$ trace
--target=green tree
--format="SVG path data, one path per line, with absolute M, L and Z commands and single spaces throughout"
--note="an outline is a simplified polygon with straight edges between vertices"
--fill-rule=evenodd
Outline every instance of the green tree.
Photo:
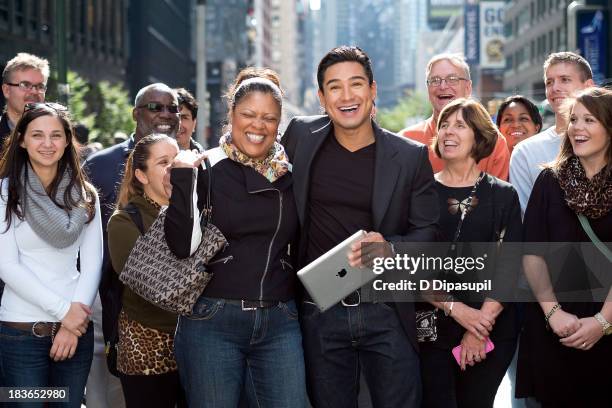
M 132 117 L 132 107 L 129 98 L 128 92 L 120 85 L 116 85 L 112 84 L 107 81 L 101 81 L 92 87 L 90 95 L 90 104 L 91 110 L 95 115 L 94 124 L 92 130 L 92 138 L 106 145 L 113 144 L 113 133 L 119 131 L 129 134 L 134 130 L 134 123 Z
M 103 81 L 96 83 L 90 83 L 73 71 L 69 71 L 67 76 L 70 93 L 68 106 L 74 123 L 82 123 L 90 129 L 90 141 L 99 141 L 105 146 L 113 145 L 113 134 L 119 130 L 129 135 L 133 130 L 134 126 L 132 118 L 132 108 L 128 93 L 121 85 Z M 58 101 L 56 77 L 52 77 L 49 81 L 49 87 L 46 97 L 47 101 Z
M 405 127 L 410 119 L 421 119 L 430 116 L 432 111 L 430 104 L 426 96 L 421 93 L 417 92 L 408 91 L 405 96 L 400 99 L 397 105 L 389 109 L 381 109 L 377 115 L 377 121 L 382 127 L 393 132 L 398 132 Z

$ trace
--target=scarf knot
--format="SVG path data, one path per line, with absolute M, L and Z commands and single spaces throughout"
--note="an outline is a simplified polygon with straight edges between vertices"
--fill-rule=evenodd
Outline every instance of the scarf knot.
M 590 180 L 586 177 L 586 173 L 577 156 L 572 156 L 557 170 L 557 177 L 560 185 L 565 194 L 565 200 L 567 204 L 572 210 L 578 214 L 582 214 L 591 219 L 598 219 L 610 212 L 612 208 L 612 172 L 608 172 L 605 167 Z
M 22 169 L 21 182 L 23 189 L 21 199 L 25 220 L 35 233 L 45 242 L 55 248 L 61 249 L 69 246 L 76 242 L 88 218 L 87 210 L 83 204 L 69 210 L 58 207 L 47 193 L 40 180 L 28 162 L 26 176 L 26 166 Z M 63 202 L 66 189 L 70 181 L 70 172 L 67 168 L 61 176 L 55 195 L 55 202 Z M 70 192 L 73 202 L 84 203 L 84 192 L 73 186 Z
M 289 170 L 289 160 L 282 145 L 276 140 L 266 157 L 260 160 L 253 159 L 238 149 L 232 142 L 232 138 L 231 133 L 227 133 L 219 139 L 219 145 L 228 157 L 232 160 L 252 168 L 265 177 L 272 183 L 284 175 Z

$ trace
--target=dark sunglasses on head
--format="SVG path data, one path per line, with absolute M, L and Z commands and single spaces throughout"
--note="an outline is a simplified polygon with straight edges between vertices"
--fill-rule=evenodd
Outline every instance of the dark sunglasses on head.
M 26 103 L 24 107 L 24 113 L 34 109 L 41 108 L 46 108 L 44 107 L 50 108 L 58 112 L 62 111 L 60 112 L 68 111 L 67 107 L 58 103 L 52 102 L 36 102 L 32 103 Z
M 5 82 L 5 84 L 10 86 L 17 87 L 25 91 L 30 91 L 34 90 L 40 93 L 45 92 L 47 88 L 46 84 L 42 83 L 37 84 L 33 84 L 28 81 L 22 81 L 18 83 L 11 83 Z
M 179 112 L 179 108 L 178 105 L 165 105 L 161 103 L 152 102 L 137 107 L 140 108 L 145 108 L 151 112 L 158 113 L 164 111 L 162 110 L 166 110 L 170 113 L 171 113 L 175 114 Z

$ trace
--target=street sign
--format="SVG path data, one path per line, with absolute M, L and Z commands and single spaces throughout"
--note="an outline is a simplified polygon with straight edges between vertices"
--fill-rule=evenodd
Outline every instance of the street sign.
M 608 69 L 609 43 L 608 39 L 609 27 L 609 13 L 600 6 L 589 6 L 575 2 L 568 7 L 568 47 L 570 51 L 575 51 L 585 58 L 589 63 L 593 72 L 593 79 L 596 84 L 601 84 L 608 75 Z
M 480 61 L 480 30 L 479 5 L 475 2 L 465 3 L 464 10 L 464 54 L 468 65 L 473 66 L 478 65 Z

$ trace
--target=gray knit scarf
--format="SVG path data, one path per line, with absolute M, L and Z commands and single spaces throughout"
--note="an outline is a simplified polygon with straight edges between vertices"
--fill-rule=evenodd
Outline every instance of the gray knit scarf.
M 30 164 L 28 162 L 27 183 L 25 181 L 25 165 L 22 174 L 21 179 L 23 187 L 23 192 L 21 198 L 25 220 L 36 234 L 48 244 L 58 249 L 65 248 L 75 243 L 88 219 L 87 209 L 83 206 L 76 207 L 68 211 L 57 206 L 48 195 Z M 69 170 L 65 170 L 58 185 L 55 198 L 58 203 L 63 202 L 64 193 L 70 179 Z M 84 201 L 83 195 L 74 185 L 70 196 L 75 202 Z

